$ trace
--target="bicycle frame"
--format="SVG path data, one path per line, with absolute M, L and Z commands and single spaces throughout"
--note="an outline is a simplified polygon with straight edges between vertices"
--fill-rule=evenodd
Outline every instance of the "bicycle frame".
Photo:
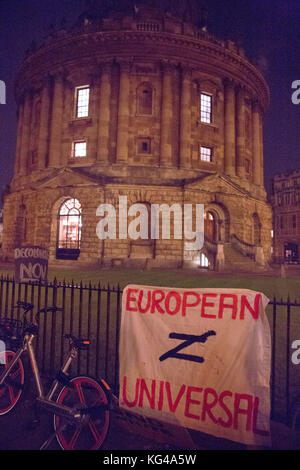
M 34 349 L 32 343 L 36 335 L 32 333 L 27 333 L 24 337 L 23 345 L 16 353 L 15 357 L 7 368 L 3 372 L 0 377 L 0 386 L 3 385 L 5 380 L 17 362 L 27 350 L 29 357 L 32 370 L 35 380 L 38 395 L 36 399 L 40 404 L 49 409 L 49 411 L 54 412 L 62 416 L 73 418 L 77 420 L 82 419 L 83 415 L 75 409 L 56 403 L 52 399 L 60 383 L 58 379 L 54 379 L 51 388 L 45 397 L 42 384 L 40 377 L 39 370 L 35 355 Z M 76 348 L 72 347 L 60 371 L 64 374 L 66 374 L 74 358 L 76 358 L 78 353 Z

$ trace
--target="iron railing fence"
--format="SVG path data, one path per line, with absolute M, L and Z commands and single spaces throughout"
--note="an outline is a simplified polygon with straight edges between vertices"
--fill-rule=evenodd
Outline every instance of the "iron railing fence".
M 49 313 L 40 316 L 39 334 L 36 343 L 36 351 L 41 371 L 46 375 L 53 375 L 60 367 L 67 352 L 68 344 L 64 339 L 64 335 L 69 333 L 76 336 L 89 338 L 91 342 L 90 348 L 86 351 L 80 351 L 72 370 L 73 374 L 87 374 L 97 378 L 101 377 L 108 381 L 118 394 L 119 378 L 119 356 L 118 352 L 121 315 L 122 290 L 119 285 L 115 287 L 89 283 L 63 282 L 55 280 L 46 284 L 36 283 L 17 283 L 12 278 L 1 276 L 0 281 L 0 319 L 5 317 L 17 320 L 22 320 L 22 308 L 14 308 L 18 301 L 26 301 L 35 304 L 35 312 L 41 308 L 54 305 L 63 308 L 63 312 Z M 288 423 L 291 409 L 293 403 L 300 393 L 300 365 L 292 364 L 292 344 L 294 340 L 300 340 L 300 302 L 289 299 L 278 299 L 274 296 L 267 307 L 267 315 L 269 320 L 272 340 L 271 401 L 272 418 Z

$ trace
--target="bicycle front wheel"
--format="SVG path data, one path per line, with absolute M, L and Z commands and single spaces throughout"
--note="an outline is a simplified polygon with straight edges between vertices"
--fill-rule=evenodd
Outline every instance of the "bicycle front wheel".
M 12 369 L 2 385 L 0 385 L 0 416 L 5 414 L 11 411 L 16 405 L 20 397 L 23 390 L 25 377 L 23 364 L 20 358 L 14 365 Z M 0 376 L 8 367 L 15 358 L 16 356 L 15 352 L 7 350 L 0 353 Z
M 96 450 L 101 447 L 108 433 L 110 418 L 109 409 L 103 408 L 99 417 L 99 412 L 95 417 L 87 415 L 87 419 L 80 422 L 63 417 L 64 416 L 54 415 L 54 427 L 57 437 L 58 442 L 63 450 Z M 96 407 L 100 405 L 108 405 L 109 401 L 108 395 L 103 385 L 94 379 L 86 376 L 79 376 L 70 380 L 70 385 L 63 387 L 57 399 L 57 403 L 80 410 L 84 410 L 84 408 L 89 408 Z

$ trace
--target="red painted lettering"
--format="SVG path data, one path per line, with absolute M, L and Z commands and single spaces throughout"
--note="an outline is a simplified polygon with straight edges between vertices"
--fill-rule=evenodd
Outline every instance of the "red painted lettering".
M 258 429 L 257 425 L 257 421 L 259 406 L 259 398 L 257 397 L 256 396 L 254 400 L 253 415 L 253 433 L 263 436 L 268 436 L 270 435 L 269 431 Z
M 190 413 L 190 405 L 193 404 L 200 405 L 201 402 L 199 400 L 195 400 L 191 398 L 191 394 L 194 392 L 199 393 L 201 393 L 203 389 L 201 388 L 189 386 L 187 389 L 186 400 L 185 411 L 184 413 L 186 417 L 198 420 L 200 419 L 200 416 Z
M 165 301 L 165 305 L 166 311 L 169 315 L 173 315 L 177 314 L 180 309 L 181 303 L 181 297 L 179 293 L 173 291 L 169 291 L 167 295 Z M 172 309 L 174 310 L 171 310 L 170 305 L 171 299 L 174 298 L 176 303 L 175 308 Z
M 158 406 L 158 410 L 162 410 L 164 397 L 164 381 L 160 381 L 159 384 L 159 393 Z
M 217 294 L 212 294 L 206 293 L 208 294 L 203 294 L 202 299 L 201 317 L 206 318 L 216 318 L 216 315 L 211 315 L 205 312 L 205 308 L 208 307 L 213 307 L 216 305 L 212 302 L 208 302 L 206 301 L 207 297 L 213 297 L 213 298 L 217 297 Z
M 139 377 L 136 381 L 135 393 L 135 397 L 133 401 L 129 401 L 127 398 L 126 390 L 127 384 L 127 376 L 124 376 L 123 381 L 122 394 L 122 398 L 127 407 L 134 407 L 137 405 L 139 389 L 140 380 Z
M 149 310 L 151 301 L 151 290 L 147 291 L 147 299 L 145 307 L 142 307 L 142 303 L 144 294 L 144 290 L 140 290 L 138 298 L 138 309 L 140 313 L 145 313 Z
M 241 298 L 241 304 L 240 319 L 244 319 L 245 315 L 245 309 L 246 307 L 251 314 L 254 319 L 258 319 L 259 315 L 260 302 L 261 298 L 261 294 L 257 294 L 255 297 L 254 303 L 254 307 L 253 309 L 249 302 L 246 295 L 242 295 Z
M 208 388 L 207 387 L 204 391 L 203 398 L 203 404 L 201 418 L 202 421 L 205 421 L 206 417 L 206 413 L 212 421 L 216 424 L 218 422 L 214 415 L 212 414 L 211 409 L 215 407 L 218 402 L 218 396 L 214 389 Z M 213 400 L 211 402 L 209 399 L 209 395 L 213 396 Z
M 224 421 L 222 417 L 219 417 L 218 421 L 218 425 L 219 424 L 224 427 L 229 428 L 232 426 L 232 420 L 233 422 L 232 414 L 230 410 L 226 404 L 224 402 L 225 398 L 228 397 L 232 397 L 232 392 L 228 391 L 224 391 L 220 394 L 219 399 L 219 403 L 220 407 L 224 410 L 227 416 L 227 421 Z
M 251 424 L 252 424 L 253 404 L 253 398 L 251 395 L 245 394 L 238 394 L 238 392 L 235 396 L 234 405 L 234 416 L 233 425 L 234 429 L 238 429 L 239 427 L 238 418 L 239 414 L 245 415 L 246 417 L 246 431 L 250 431 L 252 427 Z M 246 408 L 241 408 L 240 405 L 242 400 L 246 401 L 247 403 Z
M 237 313 L 237 309 L 238 299 L 236 295 L 232 294 L 221 294 L 220 297 L 219 309 L 218 316 L 219 319 L 223 318 L 223 315 L 224 309 L 231 309 L 232 311 L 232 319 L 236 319 Z M 233 303 L 225 303 L 226 299 L 231 299 Z
M 185 385 L 182 385 L 174 402 L 172 401 L 171 388 L 170 383 L 168 382 L 166 382 L 166 389 L 168 401 L 169 408 L 172 413 L 175 413 L 179 403 L 185 391 L 186 387 Z
M 135 297 L 131 297 L 131 293 L 134 292 L 138 292 L 138 290 L 136 289 L 128 289 L 127 292 L 126 305 L 126 309 L 127 311 L 131 311 L 136 312 L 137 310 L 136 308 L 132 307 L 130 307 L 130 302 L 136 302 L 136 298 Z
M 165 293 L 161 290 L 157 290 L 152 292 L 152 297 L 151 314 L 155 313 L 155 310 L 160 313 L 165 313 L 165 311 L 161 308 L 160 303 L 164 300 L 165 296 Z
M 201 300 L 200 296 L 198 293 L 192 292 L 185 292 L 183 293 L 182 310 L 182 316 L 186 316 L 186 308 L 189 307 L 195 307 L 199 305 Z M 195 301 L 189 301 L 189 297 L 191 297 L 193 296 L 195 297 Z
M 148 400 L 149 404 L 152 409 L 155 409 L 155 395 L 156 381 L 152 379 L 151 386 L 151 393 L 149 390 L 146 383 L 145 379 L 141 379 L 140 388 L 139 403 L 139 407 L 143 407 L 143 400 L 145 393 Z

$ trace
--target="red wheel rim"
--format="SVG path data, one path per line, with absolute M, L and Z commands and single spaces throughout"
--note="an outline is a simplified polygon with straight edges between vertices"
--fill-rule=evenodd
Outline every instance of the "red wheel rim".
M 87 422 L 83 424 L 79 423 L 67 423 L 63 417 L 56 415 L 54 417 L 54 426 L 57 433 L 57 439 L 62 448 L 66 450 L 97 450 L 102 444 L 108 431 L 109 421 L 109 411 L 104 409 L 102 418 L 96 417 L 89 417 Z M 57 403 L 79 408 L 90 407 L 108 403 L 107 396 L 99 383 L 88 377 L 78 377 L 71 380 L 73 387 L 64 387 L 61 392 L 57 400 Z M 66 424 L 65 428 L 61 427 Z
M 20 397 L 24 383 L 24 370 L 22 362 L 19 358 L 17 362 L 14 366 L 8 377 L 10 381 L 9 385 L 5 383 L 0 388 L 0 415 L 3 415 L 9 412 L 16 404 Z M 11 362 L 15 356 L 15 353 L 11 351 L 5 351 L 0 353 L 0 370 L 1 372 L 8 367 Z

